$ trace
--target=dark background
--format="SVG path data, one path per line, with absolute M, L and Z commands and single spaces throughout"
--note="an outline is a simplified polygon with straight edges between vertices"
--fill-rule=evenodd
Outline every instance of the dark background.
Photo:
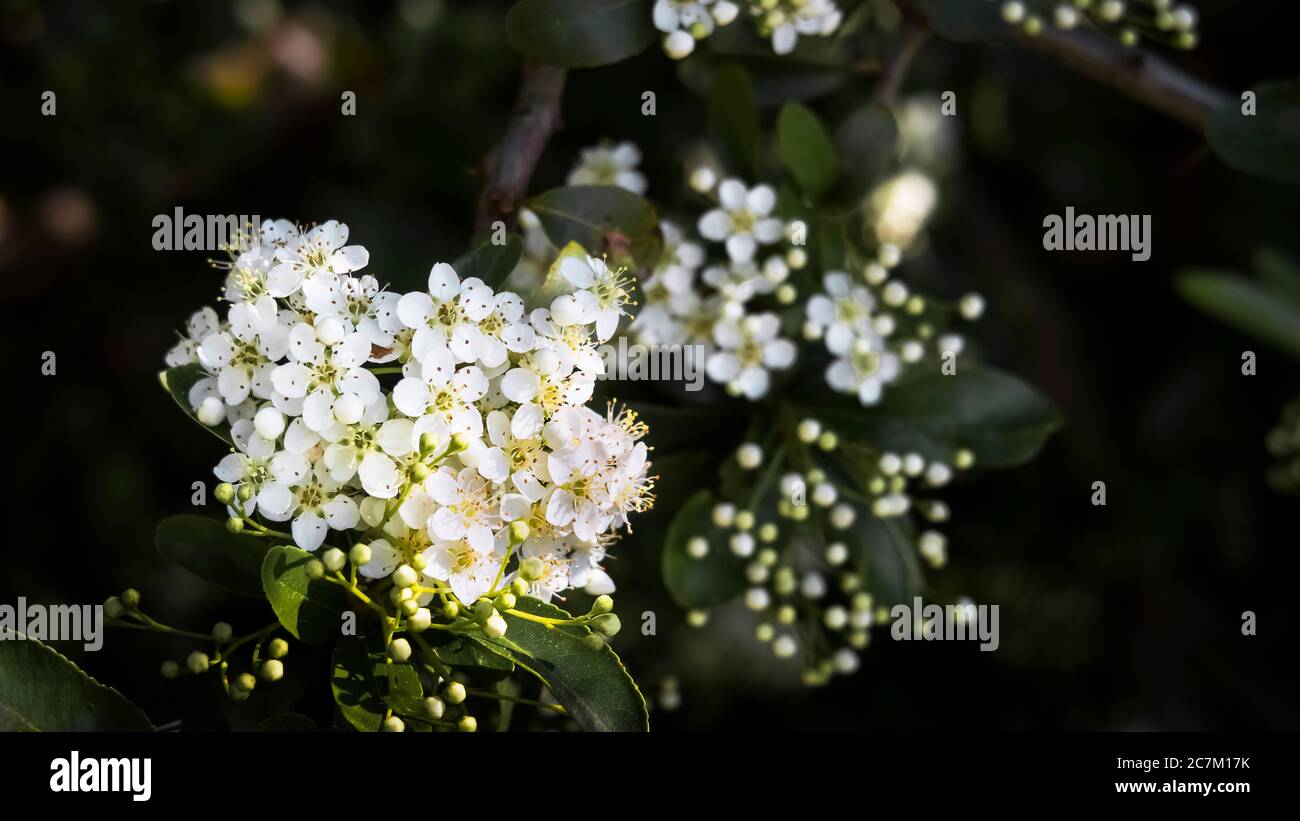
M 944 182 L 925 264 L 942 292 L 983 291 L 991 307 L 972 333 L 988 360 L 1035 383 L 1061 407 L 1068 421 L 1034 464 L 964 482 L 951 490 L 951 566 L 931 579 L 937 591 L 1001 604 L 1002 649 L 985 654 L 970 644 L 892 643 L 879 631 L 858 675 L 809 691 L 759 651 L 743 613 L 719 612 L 709 630 L 689 631 L 660 583 L 653 523 L 618 551 L 619 608 L 628 627 L 615 644 L 652 701 L 667 674 L 682 680 L 682 709 L 651 715 L 658 729 L 1300 729 L 1295 656 L 1296 500 L 1266 488 L 1264 436 L 1300 380 L 1293 363 L 1196 313 L 1174 294 L 1171 276 L 1188 267 L 1244 268 L 1262 246 L 1295 254 L 1296 187 L 1232 173 L 1207 152 L 1199 135 L 1038 56 L 1004 45 L 957 46 L 931 38 L 903 91 L 957 91 L 962 148 L 959 167 Z M 503 38 L 504 3 L 413 0 L 397 4 L 4 2 L 0 2 L 0 295 L 5 309 L 4 484 L 7 524 L 0 562 L 0 601 L 97 602 L 131 584 L 143 592 L 146 611 L 173 625 L 201 630 L 223 617 L 245 632 L 266 622 L 265 604 L 231 600 L 156 556 L 151 532 L 162 516 L 190 510 L 191 483 L 207 479 L 223 448 L 180 414 L 156 382 L 163 355 L 190 311 L 215 301 L 221 278 L 198 253 L 153 251 L 151 218 L 173 210 L 343 221 L 371 252 L 369 272 L 402 288 L 421 284 L 432 261 L 453 259 L 467 248 L 480 181 L 474 169 L 502 131 L 516 87 L 518 60 Z M 685 147 L 699 134 L 705 111 L 657 48 L 615 67 L 571 73 L 563 110 L 565 126 L 546 151 L 532 190 L 560 184 L 578 149 L 607 137 L 638 142 L 655 199 L 675 202 Z M 1170 59 L 1234 95 L 1253 81 L 1295 75 L 1293 31 L 1270 23 L 1286 3 L 1200 3 L 1202 47 Z M 1153 258 L 1139 265 L 1121 255 L 1042 252 L 1041 219 L 1070 205 L 1085 213 L 1152 213 Z M 103 653 L 60 648 L 164 722 L 170 717 L 156 665 L 191 648 L 151 635 L 113 633 Z M 850 76 L 816 107 L 832 113 L 869 92 L 873 76 Z M 635 628 L 642 610 L 658 613 L 658 636 L 643 638 Z M 658 117 L 640 116 L 642 90 L 658 93 Z M 58 116 L 40 116 L 41 91 L 57 91 Z M 357 93 L 358 116 L 339 116 L 341 91 Z M 1243 610 L 1259 614 L 1259 636 L 1240 635 Z M 1259 375 L 1241 376 L 1240 355 L 1259 353 Z M 289 665 L 292 675 L 324 674 L 318 659 Z M 1107 482 L 1108 506 L 1090 505 L 1091 483 Z M 57 376 L 40 375 L 42 351 L 57 353 Z

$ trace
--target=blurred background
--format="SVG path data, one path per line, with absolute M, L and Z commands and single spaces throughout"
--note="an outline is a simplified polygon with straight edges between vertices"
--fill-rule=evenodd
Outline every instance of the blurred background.
M 1300 729 L 1295 657 L 1296 499 L 1268 488 L 1266 435 L 1300 384 L 1296 365 L 1186 306 L 1171 287 L 1174 273 L 1190 267 L 1248 268 L 1253 254 L 1268 247 L 1297 258 L 1297 187 L 1233 173 L 1210 155 L 1199 135 L 1041 57 L 1010 45 L 954 45 L 931 37 L 902 86 L 902 96 L 955 90 L 960 113 L 918 275 L 932 291 L 982 291 L 991 306 L 972 333 L 987 360 L 1036 384 L 1061 407 L 1068 422 L 1031 465 L 973 477 L 951 488 L 950 567 L 930 577 L 936 591 L 1001 605 L 1001 649 L 982 654 L 974 643 L 895 643 L 878 631 L 858 674 L 812 691 L 752 640 L 745 612 L 723 608 L 704 631 L 688 628 L 660 582 L 657 538 L 670 509 L 646 520 L 612 566 L 626 627 L 615 646 L 653 704 L 652 727 L 670 730 L 777 728 L 888 730 Z M 401 289 L 422 284 L 432 261 L 456 259 L 469 246 L 482 157 L 502 133 L 516 90 L 519 61 L 503 36 L 504 1 L 114 3 L 0 1 L 0 298 L 5 306 L 4 495 L 9 512 L 0 571 L 0 600 L 96 603 L 130 585 L 143 592 L 145 611 L 172 625 L 203 630 L 220 617 L 244 632 L 266 623 L 266 605 L 221 594 L 155 554 L 152 529 L 163 516 L 192 511 L 193 482 L 206 481 L 224 449 L 180 414 L 156 381 L 163 355 L 191 312 L 216 298 L 221 280 L 201 252 L 155 252 L 151 219 L 173 211 L 343 221 L 372 254 L 369 272 Z M 698 138 L 705 108 L 655 46 L 611 68 L 571 72 L 563 107 L 564 128 L 544 153 L 532 190 L 561 185 L 579 150 L 606 137 L 640 144 L 652 197 L 673 210 L 685 148 Z M 1202 46 L 1168 58 L 1228 92 L 1296 72 L 1291 29 L 1268 22 L 1285 3 L 1200 3 Z M 103 653 L 59 648 L 163 722 L 172 716 L 157 665 L 192 648 L 150 634 L 110 634 Z M 1042 218 L 1069 205 L 1082 213 L 1153 214 L 1153 257 L 1139 265 L 1118 254 L 1043 253 Z M 835 113 L 868 94 L 876 78 L 866 66 L 819 78 L 817 110 Z M 281 694 L 302 704 L 328 704 L 329 694 L 308 686 Z M 303 650 L 296 668 L 304 683 L 325 661 Z M 1241 376 L 1241 351 L 1258 352 L 1258 376 Z M 655 637 L 635 630 L 643 610 L 658 615 Z M 340 116 L 341 92 L 356 92 L 357 116 Z M 642 91 L 657 92 L 657 116 L 641 116 Z M 1244 610 L 1258 614 L 1258 636 L 1241 636 Z M 44 90 L 57 92 L 57 116 L 40 115 Z M 1093 481 L 1107 482 L 1107 506 L 1090 504 Z M 56 352 L 57 375 L 41 375 L 42 352 Z M 677 679 L 679 699 L 661 697 L 664 678 Z

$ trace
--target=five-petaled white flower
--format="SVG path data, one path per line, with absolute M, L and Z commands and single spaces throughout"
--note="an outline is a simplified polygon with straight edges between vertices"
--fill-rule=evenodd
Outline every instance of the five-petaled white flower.
M 748 189 L 740 179 L 730 178 L 721 182 L 718 187 L 719 207 L 706 212 L 699 220 L 698 229 L 702 236 L 712 241 L 725 243 L 728 254 L 735 263 L 747 263 L 752 260 L 760 244 L 774 244 L 783 236 L 783 223 L 771 215 L 776 204 L 775 190 L 764 183 Z

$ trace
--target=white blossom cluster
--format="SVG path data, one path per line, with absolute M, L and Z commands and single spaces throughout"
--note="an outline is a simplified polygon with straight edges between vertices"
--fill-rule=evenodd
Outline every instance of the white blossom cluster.
M 166 355 L 169 367 L 197 362 L 205 373 L 188 394 L 198 419 L 211 427 L 227 423 L 236 448 L 215 467 L 216 476 L 237 490 L 229 509 L 231 517 L 289 523 L 293 541 L 304 550 L 317 551 L 333 531 L 368 542 L 370 559 L 359 571 L 370 579 L 385 578 L 402 564 L 421 568 L 422 577 L 445 584 L 465 605 L 514 578 L 505 566 L 521 532 L 516 559 L 537 557 L 545 568 L 530 593 L 544 600 L 573 587 L 599 594 L 614 590 L 602 564 L 616 531 L 652 502 L 644 426 L 629 412 L 600 414 L 585 406 L 604 367 L 595 347 L 613 334 L 627 302 L 625 282 L 596 258 L 569 256 L 561 269 L 567 288 L 546 307 L 527 312 L 515 292 L 496 292 L 478 278 L 462 278 L 445 262 L 432 266 L 426 290 L 402 294 L 385 291 L 373 277 L 353 274 L 369 261 L 365 248 L 348 244 L 348 227 L 333 220 L 307 230 L 279 219 L 233 250 L 225 287 L 226 317 L 207 307 L 191 317 L 185 338 Z
M 770 40 L 774 52 L 782 55 L 792 52 L 800 36 L 828 36 L 837 30 L 844 16 L 833 0 L 743 0 L 736 2 L 729 0 L 656 0 L 652 11 L 654 25 L 663 35 L 663 49 L 672 59 L 683 59 L 693 52 L 696 42 L 709 37 L 718 26 L 728 25 L 738 17 L 743 5 L 752 18 L 760 35 Z

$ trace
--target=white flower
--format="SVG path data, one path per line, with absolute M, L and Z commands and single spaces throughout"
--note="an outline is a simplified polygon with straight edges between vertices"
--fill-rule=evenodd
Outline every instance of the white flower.
M 469 605 L 488 592 L 496 579 L 507 553 L 508 534 L 504 530 L 495 537 L 484 543 L 465 538 L 450 540 L 435 539 L 433 547 L 425 553 L 428 563 L 424 572 L 434 578 L 446 581 L 457 598 L 464 604 Z
M 551 304 L 551 315 L 559 325 L 589 324 L 595 322 L 598 342 L 604 342 L 614 335 L 621 316 L 628 316 L 625 306 L 630 302 L 632 282 L 621 269 L 611 270 L 604 260 L 585 255 L 570 255 L 561 260 L 559 271 L 566 281 L 579 290 L 556 297 Z
M 186 333 L 176 345 L 166 353 L 165 362 L 171 368 L 199 361 L 199 346 L 206 337 L 218 332 L 220 325 L 220 320 L 215 310 L 210 307 L 204 307 L 189 318 L 186 327 Z
M 863 405 L 873 405 L 880 400 L 885 385 L 895 380 L 901 371 L 901 364 L 897 355 L 884 349 L 883 339 L 875 335 L 857 336 L 840 357 L 829 366 L 826 373 L 827 382 L 834 389 L 841 392 L 856 395 Z
M 321 275 L 346 274 L 364 267 L 368 263 L 369 253 L 363 246 L 347 246 L 349 231 L 345 224 L 330 220 L 310 230 L 305 234 L 289 234 L 283 237 L 283 245 L 275 251 L 276 263 L 269 273 L 267 280 L 268 293 L 276 297 L 286 297 L 298 291 L 305 280 Z
M 230 307 L 227 329 L 206 335 L 198 349 L 198 359 L 207 370 L 216 375 L 219 392 L 228 405 L 239 405 L 251 394 L 262 400 L 272 397 L 271 372 L 286 353 L 289 345 L 289 329 L 281 317 L 288 318 L 288 312 L 281 312 L 272 296 L 263 296 L 256 301 L 236 303 Z
M 336 423 L 319 434 L 325 443 L 323 460 L 334 482 L 344 483 L 358 476 L 367 495 L 381 499 L 391 498 L 397 495 L 402 476 L 395 461 L 412 452 L 413 424 L 409 419 L 386 419 L 387 407 L 382 399 L 367 407 L 360 421 L 347 425 Z
M 482 435 L 482 416 L 473 403 L 485 396 L 489 388 L 488 380 L 480 368 L 471 365 L 455 368 L 455 358 L 448 347 L 440 342 L 434 342 L 425 352 L 420 368 L 420 378 L 406 376 L 395 386 L 392 396 L 394 404 L 403 414 L 418 420 L 416 435 L 427 431 L 436 433 L 440 439 L 448 439 L 457 433 L 463 433 L 475 438 Z
M 833 270 L 824 276 L 823 281 L 826 293 L 812 295 L 807 304 L 806 311 L 809 323 L 823 336 L 830 352 L 838 356 L 847 355 L 857 337 L 871 335 L 873 330 L 872 324 L 875 301 L 867 287 L 855 284 L 849 274 Z
M 710 355 L 706 363 L 706 372 L 713 381 L 725 384 L 729 389 L 752 400 L 760 398 L 766 394 L 770 385 L 769 369 L 787 368 L 794 362 L 795 346 L 789 340 L 778 338 L 781 323 L 775 314 L 766 313 L 745 316 L 742 320 L 721 320 L 714 326 L 714 339 L 719 349 Z
M 541 435 L 544 417 L 541 407 L 530 402 L 518 406 L 512 416 L 501 410 L 492 411 L 487 418 L 488 444 L 478 439 L 462 456 L 462 460 L 467 466 L 475 467 L 483 478 L 504 485 L 508 480 L 517 494 L 524 497 L 524 507 L 542 499 L 546 492 L 543 482 L 548 476 L 543 456 L 544 444 Z M 525 515 L 516 508 L 505 517 L 511 520 Z M 518 505 L 518 499 L 507 502 L 503 498 L 503 503 Z
M 803 0 L 799 3 L 791 3 L 792 8 L 781 10 L 779 18 L 780 22 L 772 28 L 771 34 L 773 49 L 777 54 L 787 54 L 793 51 L 799 35 L 827 36 L 838 28 L 842 19 L 842 13 L 832 0 Z
M 501 523 L 498 507 L 491 498 L 493 488 L 471 467 L 457 471 L 444 466 L 424 480 L 424 486 L 429 495 L 439 506 L 428 520 L 428 530 L 438 539 L 449 541 L 463 540 L 478 553 L 489 553 L 493 548 L 495 530 Z
M 400 295 L 382 289 L 374 276 L 366 275 L 361 277 L 344 276 L 335 278 L 319 277 L 304 282 L 302 289 L 308 309 L 315 314 L 317 329 L 325 318 L 334 317 L 348 324 L 345 333 L 352 328 L 366 336 L 374 348 L 383 349 L 377 354 L 367 351 L 367 358 L 373 362 L 386 362 L 396 358 L 395 337 L 406 327 L 396 313 Z
M 423 360 L 427 351 L 440 343 L 451 348 L 462 361 L 474 361 L 473 346 L 467 343 L 476 331 L 474 325 L 492 313 L 497 307 L 492 291 L 479 278 L 469 278 L 462 283 L 459 276 L 451 266 L 445 263 L 438 263 L 431 269 L 428 282 L 428 292 L 414 292 L 403 295 L 397 305 L 398 315 L 403 323 L 416 331 L 411 348 L 413 356 L 418 360 Z
M 341 491 L 343 486 L 332 478 L 323 460 L 318 460 L 300 481 L 287 488 L 287 497 L 279 493 L 267 500 L 259 500 L 265 514 L 273 520 L 281 521 L 292 516 L 291 532 L 297 545 L 305 550 L 315 552 L 324 542 L 329 529 L 347 530 L 356 526 L 359 520 L 358 506 L 352 498 Z M 284 505 L 279 511 L 267 511 L 267 502 Z
M 746 263 L 752 260 L 759 244 L 771 244 L 780 240 L 784 229 L 780 220 L 770 216 L 776 204 L 775 192 L 769 185 L 758 185 L 749 190 L 740 179 L 729 178 L 723 181 L 718 188 L 720 206 L 705 213 L 699 220 L 698 229 L 702 236 L 712 241 L 725 243 L 729 256 L 734 262 Z
M 295 400 L 301 400 L 301 414 L 308 427 L 315 432 L 323 432 L 337 422 L 346 425 L 358 421 L 367 407 L 381 399 L 381 389 L 376 376 L 364 367 L 371 350 L 371 342 L 363 333 L 354 331 L 333 344 L 326 344 L 320 337 L 326 326 L 314 327 L 305 323 L 298 323 L 289 334 L 288 354 L 291 361 L 274 369 L 270 376 L 278 395 L 289 401 L 283 404 L 293 413 Z
M 641 195 L 646 191 L 646 178 L 637 169 L 641 159 L 641 153 L 634 143 L 624 141 L 612 146 L 604 144 L 585 149 L 581 153 L 579 162 L 568 175 L 567 184 L 573 186 L 587 185 L 616 186 Z
M 565 539 L 535 537 L 527 539 L 520 547 L 521 558 L 536 558 L 541 561 L 543 570 L 541 576 L 532 583 L 528 595 L 548 603 L 556 595 L 572 587 L 570 573 L 574 562 L 570 557 L 571 547 Z

